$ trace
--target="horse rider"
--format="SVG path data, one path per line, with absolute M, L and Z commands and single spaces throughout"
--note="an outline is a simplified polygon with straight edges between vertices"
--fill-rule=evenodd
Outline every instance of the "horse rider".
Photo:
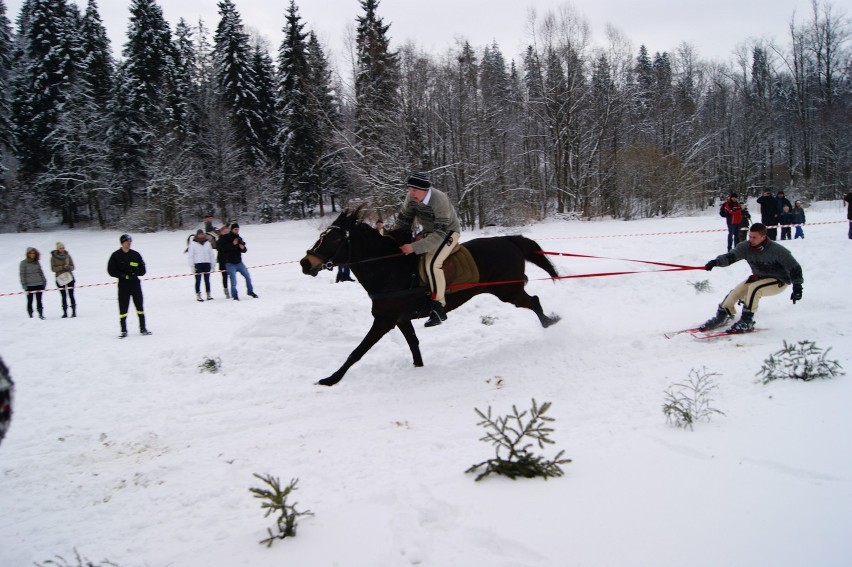
M 404 244 L 399 249 L 406 255 L 413 253 L 425 256 L 425 270 L 430 288 L 432 292 L 429 319 L 425 324 L 426 328 L 439 325 L 446 320 L 445 301 L 446 282 L 442 268 L 444 261 L 459 244 L 460 234 L 460 224 L 457 214 L 446 193 L 434 188 L 425 173 L 412 173 L 407 180 L 407 194 L 403 205 L 397 216 L 397 226 L 410 230 L 416 217 L 422 227 L 423 237 L 410 244 Z

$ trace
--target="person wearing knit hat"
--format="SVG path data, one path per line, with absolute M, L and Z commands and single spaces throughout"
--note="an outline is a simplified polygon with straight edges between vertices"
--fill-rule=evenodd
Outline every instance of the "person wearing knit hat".
M 120 328 L 119 338 L 127 338 L 127 318 L 130 299 L 132 298 L 138 316 L 140 333 L 144 335 L 152 334 L 147 328 L 143 305 L 143 294 L 139 278 L 146 274 L 146 265 L 140 253 L 131 249 L 132 239 L 128 234 L 123 234 L 120 238 L 121 247 L 110 256 L 107 268 L 109 275 L 117 279 Z
M 429 319 L 425 324 L 426 328 L 439 325 L 447 319 L 445 307 L 446 280 L 442 268 L 444 261 L 459 244 L 460 234 L 460 223 L 456 212 L 447 194 L 433 187 L 426 173 L 417 172 L 411 174 L 407 180 L 407 194 L 396 220 L 396 226 L 410 230 L 416 218 L 422 227 L 424 237 L 411 244 L 404 244 L 400 248 L 404 255 L 412 254 L 423 255 L 425 270 L 432 294 Z
M 62 242 L 56 242 L 56 249 L 51 252 L 50 261 L 50 267 L 55 276 L 56 285 L 60 292 L 61 296 L 63 314 L 62 318 L 68 318 L 69 299 L 70 299 L 71 317 L 76 317 L 76 303 L 74 291 L 75 281 L 73 273 L 75 268 L 73 260 Z

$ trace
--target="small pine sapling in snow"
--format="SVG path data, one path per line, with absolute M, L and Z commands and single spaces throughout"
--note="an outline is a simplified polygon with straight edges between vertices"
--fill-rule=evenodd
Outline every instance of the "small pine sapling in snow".
M 831 349 L 823 350 L 815 346 L 814 342 L 803 340 L 794 345 L 783 341 L 783 348 L 770 356 L 757 374 L 764 384 L 777 379 L 789 378 L 809 381 L 819 378 L 827 379 L 843 375 L 842 368 L 837 360 L 826 360 L 826 356 Z
M 544 415 L 551 406 L 550 402 L 545 402 L 539 407 L 533 398 L 531 410 L 519 412 L 516 406 L 512 406 L 513 414 L 493 419 L 491 407 L 484 413 L 477 408 L 475 410 L 482 420 L 477 424 L 486 429 L 487 434 L 479 440 L 492 444 L 495 448 L 495 458 L 474 465 L 464 472 L 471 473 L 484 469 L 474 480 L 478 481 L 493 473 L 509 477 L 514 480 L 518 477 L 530 478 L 539 477 L 558 477 L 564 474 L 559 465 L 570 463 L 571 459 L 561 459 L 565 451 L 560 451 L 552 461 L 531 453 L 530 448 L 537 444 L 542 450 L 545 444 L 554 444 L 549 435 L 554 430 L 546 425 L 554 419 Z
M 692 368 L 689 374 L 689 378 L 685 384 L 681 383 L 674 384 L 667 389 L 663 409 L 667 422 L 680 428 L 693 430 L 694 423 L 701 420 L 710 421 L 711 414 L 725 414 L 711 406 L 711 392 L 718 387 L 712 378 L 719 375 L 714 373 L 707 373 L 706 368 L 702 368 L 701 372 Z
M 254 476 L 264 482 L 270 488 L 250 488 L 250 492 L 257 498 L 265 500 L 260 506 L 266 511 L 264 518 L 274 513 L 278 514 L 277 522 L 278 534 L 274 534 L 271 529 L 267 528 L 269 537 L 259 542 L 270 548 L 275 539 L 283 539 L 287 537 L 296 537 L 297 519 L 302 516 L 312 516 L 313 512 L 307 511 L 301 512 L 296 510 L 297 503 L 289 504 L 286 499 L 295 489 L 299 479 L 292 479 L 288 485 L 282 489 L 278 478 L 267 475 L 262 476 L 254 473 Z

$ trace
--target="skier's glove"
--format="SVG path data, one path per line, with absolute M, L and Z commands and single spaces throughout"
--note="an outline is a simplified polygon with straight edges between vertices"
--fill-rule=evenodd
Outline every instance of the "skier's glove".
M 715 267 L 718 265 L 717 260 L 716 261 L 715 259 L 710 261 L 705 264 L 705 270 L 710 271 Z
M 802 299 L 802 293 L 803 289 L 801 284 L 793 284 L 793 291 L 791 295 L 791 299 L 794 304 L 798 301 Z

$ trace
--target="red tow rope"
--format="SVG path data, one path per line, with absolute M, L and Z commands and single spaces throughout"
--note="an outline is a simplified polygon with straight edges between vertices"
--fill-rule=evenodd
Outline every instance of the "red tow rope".
M 538 254 L 582 258 L 624 261 L 651 265 L 664 267 L 666 269 L 638 271 L 625 271 L 592 273 L 572 275 L 560 276 L 553 278 L 539 278 L 532 281 L 569 279 L 614 276 L 643 273 L 652 273 L 697 270 L 705 270 L 705 266 L 689 266 L 677 264 L 641 260 L 603 257 L 588 255 L 546 251 L 539 251 Z M 451 284 L 446 287 L 449 289 L 458 290 L 484 286 L 499 285 L 517 283 L 525 283 L 526 280 L 515 279 L 517 280 L 509 280 L 486 282 L 455 284 Z

